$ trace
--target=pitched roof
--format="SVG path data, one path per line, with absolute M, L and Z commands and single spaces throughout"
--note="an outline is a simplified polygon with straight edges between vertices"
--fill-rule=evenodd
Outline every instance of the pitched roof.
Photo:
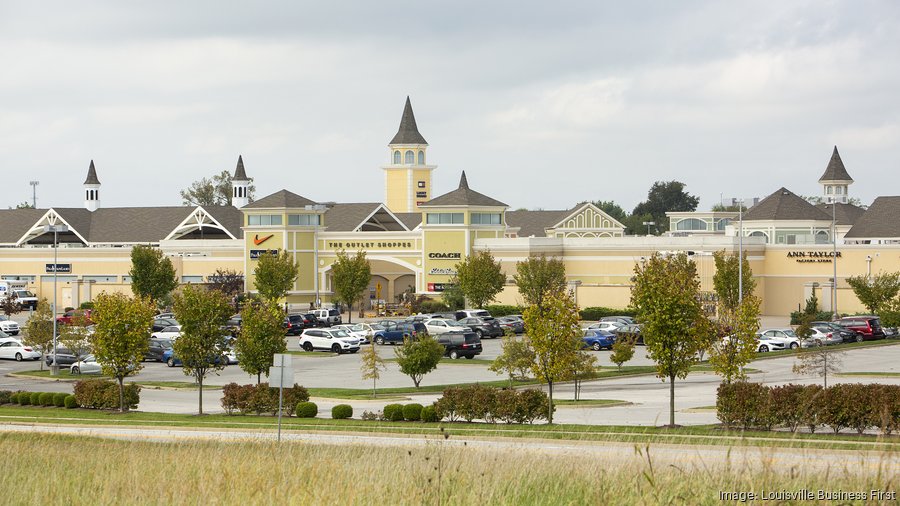
M 782 187 L 749 209 L 743 216 L 743 221 L 795 220 L 831 220 L 831 216 L 802 198 Z
M 900 238 L 900 196 L 883 196 L 877 198 L 846 234 L 844 238 Z
M 244 206 L 243 209 L 288 208 L 303 208 L 309 205 L 315 205 L 318 203 L 284 189 L 283 189 L 268 196 Z
M 519 228 L 518 237 L 546 237 L 546 229 L 554 226 L 572 213 L 571 209 L 569 210 L 526 210 L 506 211 L 505 216 L 508 227 L 515 227 Z
M 326 211 L 324 221 L 328 231 L 353 231 L 372 213 L 381 205 L 378 203 L 348 203 L 346 204 L 334 204 Z
M 838 151 L 837 146 L 834 146 L 833 154 L 822 176 L 820 177 L 819 182 L 832 181 L 847 181 L 852 182 L 853 180 L 849 175 L 843 163 Z
M 492 198 L 470 189 L 467 182 L 465 173 L 463 170 L 459 185 L 457 189 L 443 195 L 436 197 L 418 207 L 453 206 L 475 206 L 498 207 L 508 207 L 506 204 Z
M 418 212 L 412 212 L 408 213 L 393 213 L 409 230 L 412 230 L 421 224 L 422 220 L 422 214 Z
M 841 225 L 853 225 L 867 210 L 849 203 L 837 203 L 834 212 L 836 224 Z M 819 204 L 815 206 L 825 212 L 828 216 L 832 216 L 832 204 Z
M 389 144 L 427 144 L 427 142 L 421 134 L 419 133 L 414 115 L 409 97 L 407 97 L 398 131 L 392 139 Z
M 91 160 L 86 179 L 83 184 L 101 184 L 98 179 L 95 168 L 93 160 Z
M 249 179 L 246 175 L 244 165 L 241 154 L 239 157 L 234 174 L 231 181 L 249 181 Z
M 14 244 L 49 210 L 45 209 L 21 208 L 23 209 L 0 209 L 0 243 L 7 244 Z

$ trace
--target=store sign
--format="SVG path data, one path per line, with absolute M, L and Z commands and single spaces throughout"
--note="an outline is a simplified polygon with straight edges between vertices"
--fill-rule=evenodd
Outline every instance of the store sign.
M 453 287 L 455 285 L 451 283 L 427 283 L 427 290 L 430 292 L 440 292 L 445 291 Z
M 71 273 L 71 264 L 60 264 L 46 264 L 46 273 Z
M 455 270 L 450 268 L 432 268 L 429 272 L 430 275 L 448 275 L 452 276 L 457 274 Z
M 262 255 L 268 253 L 274 255 L 278 255 L 279 251 L 277 250 L 250 250 L 250 259 L 257 259 Z
M 827 251 L 789 251 L 787 254 L 787 258 L 792 258 L 799 263 L 831 263 L 834 257 L 841 258 L 841 252 Z
M 461 259 L 461 253 L 443 253 L 437 252 L 435 253 L 429 253 L 428 257 L 431 259 Z
M 326 241 L 326 247 L 334 250 L 349 249 L 353 250 L 362 249 L 413 249 L 414 243 L 410 241 Z

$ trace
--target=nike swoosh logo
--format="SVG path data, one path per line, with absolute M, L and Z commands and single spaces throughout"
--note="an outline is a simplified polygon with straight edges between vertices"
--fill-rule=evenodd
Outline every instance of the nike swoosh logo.
M 269 239 L 275 235 L 271 234 L 261 239 L 260 239 L 258 234 L 255 236 L 253 241 L 255 245 L 260 245 Z

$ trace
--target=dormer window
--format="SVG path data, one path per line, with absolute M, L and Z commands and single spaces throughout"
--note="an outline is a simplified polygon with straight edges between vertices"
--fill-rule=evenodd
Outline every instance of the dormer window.
M 405 154 L 405 163 L 410 165 L 415 164 L 415 154 L 412 150 L 408 150 Z
M 830 195 L 833 193 L 833 189 L 832 186 L 826 186 L 826 194 Z
M 425 156 L 424 151 L 420 150 L 418 153 L 418 164 L 421 165 L 425 165 Z
M 393 163 L 398 165 L 401 164 L 401 153 L 398 149 L 393 152 Z

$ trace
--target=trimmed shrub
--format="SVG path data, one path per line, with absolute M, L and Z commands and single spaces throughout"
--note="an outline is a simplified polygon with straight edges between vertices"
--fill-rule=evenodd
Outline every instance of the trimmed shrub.
M 847 397 L 851 395 L 849 385 L 843 384 L 838 384 L 825 389 L 820 409 L 820 422 L 825 425 L 829 426 L 835 434 L 839 433 L 842 429 L 850 426 L 851 418 L 851 410 L 855 408 L 847 402 Z
M 19 404 L 23 406 L 26 405 L 30 405 L 31 404 L 30 400 L 31 394 L 28 392 L 20 392 L 18 396 L 18 400 Z
M 75 396 L 70 394 L 66 396 L 64 400 L 64 404 L 65 408 L 70 409 L 72 409 L 78 407 L 78 404 Z
M 788 385 L 771 387 L 769 391 L 772 419 L 774 425 L 787 427 L 791 432 L 795 432 L 803 421 L 802 410 L 802 399 L 805 387 L 801 385 L 788 384 Z
M 29 403 L 34 406 L 41 406 L 41 397 L 42 393 L 40 392 L 33 392 L 29 394 L 30 398 Z
M 514 389 L 503 389 L 496 392 L 494 402 L 494 406 L 492 414 L 493 421 L 500 420 L 506 423 L 524 423 L 524 418 L 519 401 L 519 395 Z
M 87 302 L 82 302 L 79 307 L 79 309 L 86 310 L 93 310 L 94 308 L 94 302 L 90 301 L 85 301 Z
M 335 405 L 332 409 L 332 419 L 348 419 L 352 417 L 353 413 L 353 409 L 350 405 L 344 404 Z
M 302 402 L 308 402 L 310 397 L 307 388 L 295 383 L 293 387 L 283 389 L 283 406 L 292 406 Z M 278 399 L 278 389 L 271 386 L 270 391 L 274 399 L 274 408 L 270 411 L 274 414 L 277 414 Z M 285 412 L 290 416 L 289 410 Z
M 521 410 L 521 418 L 523 422 L 531 424 L 536 420 L 547 420 L 550 406 L 549 397 L 544 391 L 536 389 L 527 389 L 518 391 L 517 409 Z M 553 409 L 554 413 L 556 409 L 554 405 Z
M 440 301 L 426 300 L 421 303 L 420 307 L 421 313 L 433 313 L 448 312 L 451 310 L 447 305 Z
M 580 320 L 598 320 L 603 317 L 610 316 L 623 316 L 636 317 L 636 311 L 632 309 L 618 309 L 603 307 L 588 307 L 579 311 Z
M 301 402 L 296 405 L 295 414 L 300 418 L 315 418 L 318 413 L 318 408 L 315 403 L 306 401 L 307 402 Z
M 820 423 L 821 413 L 825 397 L 823 388 L 818 385 L 806 385 L 801 392 L 799 400 L 799 409 L 800 425 L 805 426 L 813 434 Z
M 64 407 L 65 405 L 65 398 L 70 394 L 62 393 L 55 393 L 53 396 L 53 404 L 57 407 Z
M 15 401 L 11 401 L 11 397 L 15 394 L 11 391 L 5 390 L 0 390 L 0 404 L 6 404 Z
M 523 314 L 524 308 L 520 306 L 510 305 L 487 305 L 483 308 L 486 310 L 494 317 L 500 317 L 515 314 Z
M 461 396 L 461 387 L 448 387 L 443 392 L 442 396 L 435 404 L 436 414 L 439 419 L 446 419 L 451 422 L 453 422 L 457 420 L 459 416 L 458 411 L 458 401 Z
M 223 397 L 221 402 L 226 414 L 232 415 L 237 412 L 242 414 L 253 413 L 259 415 L 263 413 L 270 413 L 277 416 L 279 401 L 278 402 L 279 392 L 277 388 L 271 387 L 265 382 L 258 385 L 239 385 L 235 383 L 231 383 L 223 387 Z M 309 400 L 309 394 L 305 387 L 295 384 L 294 386 L 283 390 L 282 406 L 288 408 L 283 412 L 289 416 L 294 412 L 289 407 Z
M 900 428 L 900 385 L 877 385 L 878 393 L 871 414 L 872 420 L 871 425 L 879 428 L 882 434 L 889 435 Z
M 841 385 L 844 397 L 842 401 L 844 405 L 844 420 L 848 427 L 855 429 L 861 435 L 870 425 L 875 426 L 873 414 L 876 406 L 879 402 L 879 397 L 881 393 L 880 389 L 878 385 L 866 385 L 857 383 Z
M 389 404 L 384 407 L 383 414 L 385 420 L 390 421 L 403 421 L 403 404 Z
M 227 415 L 232 415 L 238 412 L 246 414 L 249 398 L 252 393 L 252 385 L 239 385 L 236 383 L 228 383 L 223 388 L 223 396 L 221 402 L 222 407 Z
M 790 325 L 799 325 L 804 317 L 807 316 L 807 313 L 800 311 L 795 311 L 790 313 Z M 814 312 L 815 321 L 831 321 L 834 316 L 832 312 L 826 311 L 820 311 L 815 313 Z
M 39 396 L 39 401 L 41 406 L 54 406 L 54 393 L 42 392 Z
M 439 420 L 434 404 L 428 406 L 424 406 L 421 412 L 421 422 L 431 423 L 438 422 Z
M 403 406 L 402 412 L 403 416 L 406 421 L 420 421 L 423 408 L 422 404 L 412 403 Z
M 492 420 L 491 414 L 494 408 L 496 389 L 479 385 L 463 386 L 464 393 L 458 401 L 458 409 L 461 417 L 468 422 L 478 419 L 488 421 Z
M 18 404 L 18 396 L 19 396 L 18 392 L 11 394 L 8 400 L 8 403 L 14 404 Z
M 119 391 L 117 382 L 98 379 L 90 379 L 76 382 L 74 388 L 74 393 L 78 405 L 85 408 L 102 409 L 119 409 Z M 124 402 L 128 409 L 132 409 L 136 408 L 139 402 L 139 395 L 141 386 L 131 383 L 124 386 Z

